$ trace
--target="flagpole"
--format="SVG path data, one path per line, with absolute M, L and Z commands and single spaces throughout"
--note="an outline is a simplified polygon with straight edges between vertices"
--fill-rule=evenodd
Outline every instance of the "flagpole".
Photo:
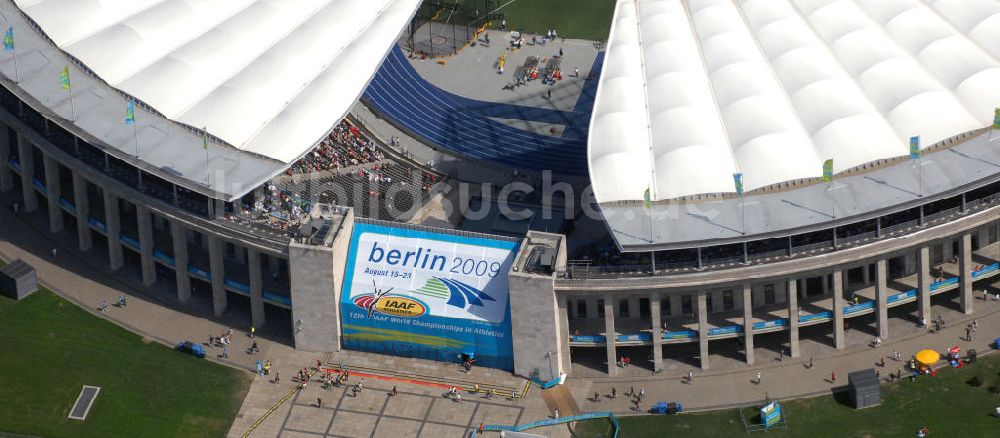
M 15 70 L 15 82 L 19 84 L 20 82 L 18 65 L 17 58 L 17 51 L 16 46 L 12 46 Z
M 72 86 L 70 86 L 68 90 L 69 92 L 69 97 L 71 108 L 71 113 L 72 121 L 76 123 L 75 108 L 73 96 Z
M 922 170 L 922 153 L 918 159 L 918 175 L 919 193 L 919 197 L 923 197 L 922 171 Z
M 742 225 L 743 235 L 746 235 L 747 233 L 746 219 L 745 212 L 745 192 L 744 192 L 740 194 L 741 198 L 741 214 L 742 220 L 741 218 Z
M 138 127 L 138 119 L 133 122 L 134 131 L 135 147 L 136 158 L 140 158 L 139 149 Z

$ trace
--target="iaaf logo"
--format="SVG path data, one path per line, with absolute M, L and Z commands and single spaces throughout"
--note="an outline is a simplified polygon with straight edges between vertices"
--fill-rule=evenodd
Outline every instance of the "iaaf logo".
M 375 294 L 367 294 L 358 296 L 353 299 L 354 304 L 359 307 L 366 310 L 369 318 L 370 318 L 377 312 L 400 317 L 407 317 L 409 318 L 423 316 L 427 311 L 427 306 L 419 301 L 407 297 L 392 295 L 387 295 L 393 288 L 383 291 L 379 290 L 373 283 Z

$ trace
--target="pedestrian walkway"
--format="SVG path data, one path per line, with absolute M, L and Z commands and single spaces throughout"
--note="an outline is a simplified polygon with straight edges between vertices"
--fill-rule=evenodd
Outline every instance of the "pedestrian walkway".
M 370 382 L 374 399 L 352 406 L 343 392 L 324 397 L 314 382 L 298 397 L 279 403 L 297 385 L 291 380 L 295 372 L 320 360 L 328 364 L 365 367 L 390 375 L 403 374 L 506 385 L 523 380 L 495 370 L 476 368 L 466 375 L 459 365 L 349 351 L 326 354 L 296 351 L 288 345 L 269 339 L 266 327 L 256 339 L 261 353 L 254 355 L 246 352 L 252 341 L 236 322 L 247 319 L 243 314 L 220 320 L 212 318 L 210 308 L 176 302 L 174 289 L 161 285 L 143 289 L 137 272 L 106 270 L 106 255 L 99 246 L 82 255 L 76 248 L 77 240 L 71 231 L 48 234 L 44 213 L 17 214 L 0 207 L 0 258 L 6 261 L 22 259 L 34 266 L 43 285 L 92 313 L 150 339 L 171 346 L 184 339 L 207 344 L 207 337 L 233 328 L 235 333 L 229 359 L 220 359 L 221 349 L 210 346 L 208 360 L 251 371 L 257 359 L 272 361 L 272 375 L 255 379 L 228 434 L 239 438 L 270 410 L 274 411 L 250 436 L 261 437 L 296 436 L 300 417 L 310 424 L 302 427 L 317 431 L 321 422 L 302 412 L 313 399 L 330 397 L 324 405 L 331 407 L 325 430 L 304 435 L 362 436 L 369 429 L 376 436 L 419 436 L 449 436 L 474 426 L 478 404 L 484 412 L 499 408 L 497 417 L 509 418 L 510 422 L 531 422 L 553 416 L 536 387 L 522 400 L 477 400 L 458 407 L 441 402 L 440 388 L 387 381 Z M 845 384 L 844 377 L 831 384 L 830 373 L 845 377 L 850 371 L 874 367 L 886 375 L 900 365 L 890 357 L 893 350 L 901 351 L 904 360 L 920 349 L 943 350 L 954 345 L 990 352 L 989 342 L 1000 333 L 1000 303 L 976 298 L 976 314 L 965 316 L 952 311 L 954 298 L 935 301 L 933 315 L 944 314 L 948 322 L 946 328 L 932 335 L 901 318 L 891 318 L 893 336 L 876 349 L 851 341 L 845 351 L 815 350 L 804 342 L 801 358 L 769 361 L 758 351 L 759 367 L 725 363 L 709 372 L 695 371 L 691 383 L 681 377 L 686 370 L 676 363 L 669 374 L 611 378 L 570 378 L 565 386 L 582 412 L 607 410 L 629 415 L 631 405 L 624 393 L 644 389 L 646 406 L 658 400 L 681 401 L 688 411 L 747 404 L 769 397 L 783 399 L 829 393 Z M 428 420 L 406 417 L 410 404 L 390 401 L 384 393 L 397 385 L 400 393 L 416 396 Z M 128 308 L 110 307 L 105 315 L 97 310 L 103 299 L 114 304 L 120 294 L 126 296 Z M 549 437 L 570 436 L 564 424 L 538 430 Z M 442 421 L 456 409 L 470 412 L 465 424 Z M 965 339 L 965 329 L 974 317 L 980 327 L 971 341 Z M 336 421 L 335 401 L 347 404 L 341 421 Z M 847 336 L 868 340 L 869 334 L 859 330 Z M 875 366 L 884 357 L 887 364 L 885 368 Z M 755 384 L 757 372 L 762 373 L 762 383 Z M 620 397 L 609 398 L 613 386 Z M 815 358 L 813 367 L 808 367 L 810 355 Z M 492 417 L 491 424 L 507 421 Z

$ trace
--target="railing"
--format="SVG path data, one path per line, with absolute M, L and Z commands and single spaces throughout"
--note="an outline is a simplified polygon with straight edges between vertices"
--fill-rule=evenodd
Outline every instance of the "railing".
M 799 246 L 793 246 L 791 252 L 793 254 L 799 254 L 819 250 L 828 249 L 832 249 L 833 241 L 825 241 L 821 242 Z
M 919 226 L 919 219 L 913 220 L 889 226 L 882 228 L 883 235 L 888 235 L 897 233 L 897 232 L 913 228 Z

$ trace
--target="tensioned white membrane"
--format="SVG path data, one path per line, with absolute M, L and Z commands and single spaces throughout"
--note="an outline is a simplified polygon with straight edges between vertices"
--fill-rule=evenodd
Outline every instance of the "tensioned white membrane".
M 642 199 L 647 188 L 654 201 L 700 194 L 736 192 L 732 174 L 742 172 L 745 191 L 788 181 L 821 177 L 823 160 L 834 159 L 834 173 L 882 159 L 907 155 L 910 136 L 920 136 L 922 146 L 989 125 L 1000 100 L 1000 43 L 1000 3 L 988 0 L 618 0 L 592 118 L 588 150 L 592 181 L 598 202 Z

